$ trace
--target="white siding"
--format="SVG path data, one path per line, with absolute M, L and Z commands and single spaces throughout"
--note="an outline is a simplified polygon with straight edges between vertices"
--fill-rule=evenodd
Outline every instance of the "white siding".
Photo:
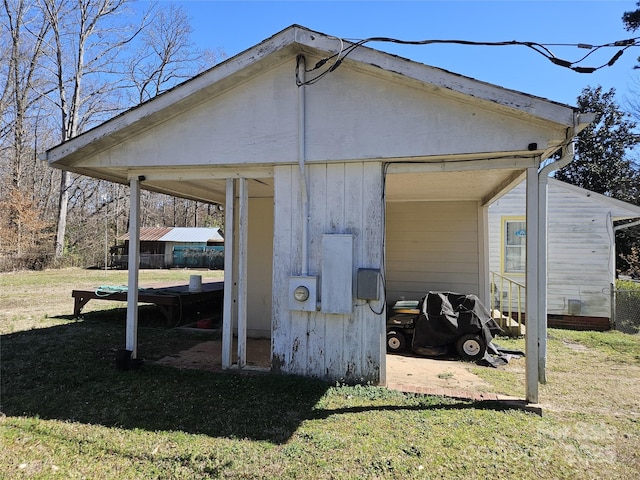
M 407 299 L 419 299 L 429 291 L 452 291 L 462 293 L 479 295 L 479 266 L 478 207 L 477 202 L 391 202 L 387 204 L 386 215 L 386 273 L 387 301 L 392 302 L 403 296 Z
M 398 78 L 381 78 L 346 68 L 339 68 L 325 81 L 318 82 L 308 89 L 308 111 L 315 113 L 309 117 L 308 161 L 325 160 L 329 161 L 368 158 L 372 159 L 460 154 L 494 151 L 497 144 L 505 151 L 520 151 L 532 142 L 544 145 L 561 139 L 546 126 L 530 122 L 523 117 L 490 110 L 486 104 L 481 106 L 443 96 L 439 91 L 408 85 Z M 358 85 L 347 89 L 345 85 Z
M 272 198 L 250 198 L 248 211 L 249 227 L 247 255 L 247 275 L 248 279 L 247 292 L 248 297 L 247 308 L 247 336 L 254 338 L 269 338 L 271 333 L 272 289 L 272 266 L 274 203 Z
M 570 300 L 578 300 L 581 305 L 580 315 L 610 318 L 610 301 L 609 288 L 615 277 L 615 268 L 613 261 L 615 244 L 611 228 L 612 216 L 621 213 L 614 208 L 595 199 L 596 195 L 584 190 L 584 194 L 579 194 L 575 188 L 563 186 L 560 182 L 550 180 L 548 198 L 548 314 L 568 314 Z M 500 272 L 501 240 L 501 219 L 505 216 L 525 216 L 525 185 L 521 184 L 490 207 L 489 223 L 490 253 L 490 270 Z M 515 276 L 515 280 L 524 284 L 523 276 Z
M 289 299 L 281 293 L 288 291 L 289 276 L 301 274 L 302 211 L 297 166 L 283 166 L 275 168 L 275 206 L 272 345 L 272 365 L 275 370 L 332 380 L 384 382 L 384 343 L 385 325 L 384 314 L 376 315 L 364 301 L 354 300 L 353 314 L 347 315 L 312 313 L 289 310 Z M 353 234 L 354 246 L 353 278 L 359 268 L 381 268 L 382 233 L 381 164 L 359 163 L 308 166 L 310 192 L 309 247 L 309 275 L 321 277 L 322 234 Z M 379 310 L 383 307 L 382 302 L 373 302 L 372 306 Z
M 390 158 L 441 156 L 499 151 L 522 151 L 530 143 L 545 145 L 562 141 L 565 130 L 559 130 L 553 125 L 536 122 L 515 112 L 511 115 L 491 109 L 491 104 L 476 104 L 447 97 L 427 86 L 408 85 L 401 78 L 380 78 L 344 67 L 335 71 L 330 77 L 307 88 L 307 163 Z M 212 95 L 204 101 L 159 123 L 83 160 L 83 167 L 102 166 L 113 167 L 160 167 L 210 165 L 284 164 L 297 161 L 297 87 L 295 83 L 295 57 L 216 95 L 212 90 Z M 319 59 L 309 58 L 308 65 Z

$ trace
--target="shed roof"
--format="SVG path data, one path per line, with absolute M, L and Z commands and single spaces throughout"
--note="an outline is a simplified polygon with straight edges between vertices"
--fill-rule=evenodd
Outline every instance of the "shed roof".
M 224 239 L 219 228 L 191 227 L 142 227 L 140 230 L 140 241 L 180 242 L 191 243 L 224 242 Z M 129 240 L 129 233 L 118 237 L 118 240 Z

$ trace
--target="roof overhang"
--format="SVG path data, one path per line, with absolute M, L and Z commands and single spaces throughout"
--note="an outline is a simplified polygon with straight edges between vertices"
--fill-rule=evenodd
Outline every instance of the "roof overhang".
M 209 168 L 192 165 L 134 168 L 113 167 L 108 165 L 90 166 L 84 161 L 189 110 L 206 100 L 222 94 L 266 70 L 274 68 L 302 52 L 311 58 L 324 58 L 338 53 L 344 45 L 339 39 L 294 25 L 166 92 L 46 152 L 43 156 L 51 166 L 87 176 L 125 184 L 132 178 L 143 178 L 142 187 L 148 190 L 206 202 L 224 202 L 225 179 L 240 176 L 250 179 L 250 196 L 267 196 L 273 193 L 273 165 L 252 165 L 250 169 L 227 165 L 213 165 Z M 566 132 L 564 143 L 586 126 L 572 107 L 493 85 L 366 47 L 358 47 L 343 62 L 350 68 L 370 75 L 389 78 L 463 102 L 479 104 L 506 115 L 519 117 L 532 124 L 550 124 Z M 396 180 L 422 182 L 415 187 L 431 193 L 430 198 L 452 199 L 466 192 L 482 202 L 497 194 L 497 190 L 513 184 L 526 168 L 549 157 L 562 146 L 560 140 L 557 144 L 536 146 L 531 150 L 520 152 L 499 152 L 504 157 L 500 162 L 492 158 L 491 182 L 485 182 L 476 174 L 470 173 L 494 156 L 495 152 L 480 153 L 459 157 L 385 158 L 383 162 L 392 164 L 388 171 Z M 393 181 L 389 185 L 389 198 L 402 199 L 401 189 L 394 195 Z M 459 186 L 457 194 L 442 186 L 452 182 Z M 439 176 L 446 176 L 447 182 L 438 181 Z

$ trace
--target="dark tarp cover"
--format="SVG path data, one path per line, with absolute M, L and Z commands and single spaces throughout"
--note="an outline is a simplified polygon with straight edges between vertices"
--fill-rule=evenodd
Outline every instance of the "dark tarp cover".
M 459 337 L 466 334 L 476 334 L 483 338 L 487 346 L 487 353 L 482 360 L 495 366 L 496 359 L 490 355 L 500 355 L 499 349 L 491 343 L 493 338 L 502 331 L 498 324 L 492 318 L 488 310 L 479 300 L 477 296 L 470 294 L 461 294 L 450 292 L 429 292 L 419 303 L 420 314 L 416 320 L 414 335 L 412 341 L 412 349 L 417 350 L 435 347 L 443 347 L 454 344 Z

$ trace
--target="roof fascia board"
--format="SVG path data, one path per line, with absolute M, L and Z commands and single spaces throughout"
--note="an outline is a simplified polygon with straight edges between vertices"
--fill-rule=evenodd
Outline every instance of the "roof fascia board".
M 224 180 L 230 178 L 245 178 L 249 179 L 272 178 L 274 174 L 272 167 L 243 169 L 233 169 L 222 166 L 217 166 L 214 170 L 210 166 L 202 167 L 191 167 L 186 166 L 178 168 L 148 169 L 133 169 L 128 171 L 129 179 L 144 176 L 146 181 L 178 181 L 201 180 Z

